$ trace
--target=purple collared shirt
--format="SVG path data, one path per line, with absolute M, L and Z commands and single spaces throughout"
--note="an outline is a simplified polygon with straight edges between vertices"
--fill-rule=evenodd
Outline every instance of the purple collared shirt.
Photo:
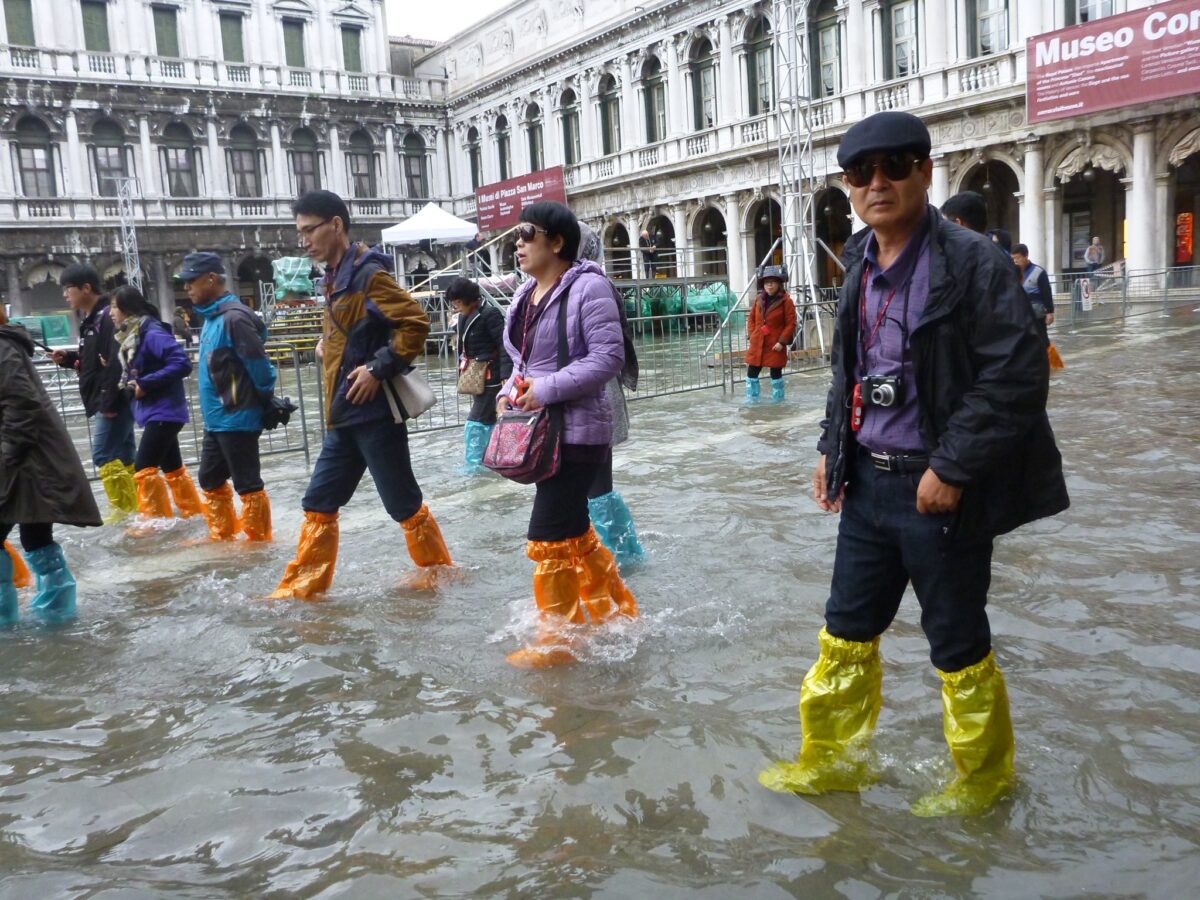
M 908 341 L 924 312 L 929 290 L 929 240 L 927 223 L 923 217 L 921 227 L 909 240 L 903 251 L 886 270 L 880 270 L 877 259 L 878 245 L 873 233 L 868 240 L 864 253 L 864 268 L 867 273 L 866 314 L 860 322 L 858 375 L 900 375 L 903 403 L 889 407 L 865 407 L 862 427 L 858 435 L 859 444 L 874 452 L 897 454 L 922 454 L 926 451 L 918 430 L 918 410 L 912 359 L 908 349 Z M 869 340 L 889 295 L 891 300 L 863 360 L 863 345 Z

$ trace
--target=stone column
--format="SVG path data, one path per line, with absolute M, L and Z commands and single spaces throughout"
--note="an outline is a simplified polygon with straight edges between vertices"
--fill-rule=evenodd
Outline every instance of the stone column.
M 339 130 L 337 125 L 330 125 L 329 130 L 330 155 L 329 179 L 333 192 L 344 198 L 347 198 L 347 175 L 345 167 L 345 161 L 341 149 Z
M 591 90 L 593 82 L 590 71 L 586 76 L 579 80 L 578 100 L 579 104 L 580 138 L 581 149 L 580 156 L 581 162 L 594 159 L 600 156 L 599 145 L 596 136 L 598 130 L 596 121 L 597 107 Z
M 719 75 L 717 79 L 718 101 L 718 126 L 730 126 L 737 120 L 736 103 L 738 79 L 734 61 L 732 28 L 728 15 L 718 18 L 719 54 Z
M 149 121 L 146 116 L 141 116 L 138 120 L 142 172 L 140 179 L 140 191 L 143 198 L 157 197 L 161 195 L 161 189 L 159 183 L 159 174 L 151 139 Z
M 65 117 L 65 127 L 67 139 L 67 171 L 69 182 L 63 196 L 86 197 L 92 193 L 87 182 L 86 169 L 84 165 L 83 152 L 80 139 L 77 119 L 74 110 L 67 110 Z
M 949 158 L 944 155 L 934 155 L 933 160 L 932 181 L 929 193 L 929 200 L 934 206 L 939 207 L 949 198 Z
M 1043 261 L 1047 256 L 1044 228 L 1044 218 L 1043 181 L 1044 173 L 1043 152 L 1036 138 L 1025 144 L 1024 173 L 1024 186 L 1020 210 L 1020 241 L 1029 247 L 1032 260 L 1045 268 Z
M 638 124 L 639 118 L 638 91 L 634 83 L 633 62 L 627 53 L 621 59 L 622 96 L 621 101 L 621 144 L 623 149 L 636 147 L 641 141 L 641 130 Z
M 12 158 L 9 141 L 0 133 L 0 197 L 13 197 L 19 194 L 12 166 Z
M 449 165 L 448 144 L 448 138 L 449 132 L 445 130 L 434 130 L 432 139 L 426 143 L 426 150 L 425 165 L 427 174 L 428 191 L 431 198 L 440 196 L 448 198 L 452 196 L 451 174 Z M 442 148 L 438 145 L 443 143 L 447 144 L 447 153 L 443 155 Z
M 157 296 L 157 304 L 164 322 L 169 322 L 173 319 L 175 310 L 175 293 L 173 281 L 167 271 L 164 258 L 161 254 L 155 254 L 150 262 Z M 227 272 L 227 283 L 232 284 L 236 276 L 231 272 Z M 225 264 L 228 269 L 229 262 L 225 259 Z
M 679 277 L 687 277 L 693 270 L 691 257 L 689 252 L 691 243 L 686 230 L 686 208 L 681 204 L 672 204 L 670 207 L 671 219 L 675 234 L 676 260 L 676 269 Z
M 543 106 L 544 130 L 544 145 L 546 162 L 547 166 L 566 165 L 565 151 L 562 138 L 563 126 L 563 120 L 559 98 L 553 95 L 558 89 L 558 85 L 552 85 L 544 96 L 545 102 Z
M 723 195 L 727 243 L 727 264 L 730 287 L 733 292 L 738 292 L 746 281 L 745 242 L 742 237 L 738 198 L 736 192 Z
M 946 33 L 953 30 L 957 17 L 953 10 L 959 5 L 956 0 L 952 0 L 948 4 L 937 4 L 944 7 L 949 6 L 950 10 L 944 10 L 945 20 L 939 21 L 939 15 L 926 15 L 924 24 L 925 36 L 925 55 L 920 60 L 920 71 L 928 76 L 924 79 L 926 90 L 925 100 L 938 100 L 945 96 L 945 76 L 943 70 L 947 64 L 947 44 L 953 45 L 953 38 Z M 931 4 L 925 3 L 922 12 L 928 10 Z
M 1053 279 L 1062 273 L 1060 238 L 1061 208 L 1061 191 L 1051 175 L 1050 185 L 1043 188 L 1042 194 L 1044 201 L 1044 237 L 1046 253 L 1044 260 L 1040 262 Z
M 852 52 L 847 42 L 844 52 L 847 59 L 847 87 L 850 92 L 858 91 L 867 82 L 866 61 L 868 55 L 864 52 Z M 845 32 L 848 37 L 867 34 L 869 22 L 864 12 L 863 0 L 848 0 Z M 868 39 L 867 46 L 873 46 L 873 42 Z
M 1154 230 L 1155 252 L 1154 269 L 1165 270 L 1174 264 L 1175 221 L 1171 211 L 1171 173 L 1155 174 L 1155 205 L 1154 220 L 1156 224 Z
M 1141 121 L 1134 124 L 1133 165 L 1127 197 L 1128 235 L 1128 245 L 1126 249 L 1126 271 L 1140 272 L 1151 271 L 1154 267 L 1154 219 L 1155 197 L 1154 168 L 1154 121 Z
M 290 182 L 285 153 L 282 146 L 280 126 L 278 122 L 270 122 L 270 134 L 272 157 L 272 164 L 274 168 L 274 197 L 285 198 L 289 193 L 288 186 Z
M 224 155 L 218 139 L 217 120 L 210 117 L 206 122 L 207 140 L 208 170 L 210 181 L 207 187 L 208 197 L 228 198 L 230 194 Z
M 685 106 L 683 69 L 680 64 L 678 47 L 674 35 L 666 41 L 667 58 L 668 96 L 668 136 L 672 138 L 678 138 L 684 131 L 684 112 Z
M 13 316 L 27 316 L 32 314 L 32 304 L 31 293 L 23 290 L 19 275 L 19 264 L 17 260 L 8 260 L 5 265 L 6 269 L 8 302 Z
M 389 124 L 384 128 L 385 142 L 385 163 L 383 167 L 384 188 L 383 196 L 390 200 L 407 196 L 407 185 L 403 182 L 395 138 L 395 127 Z

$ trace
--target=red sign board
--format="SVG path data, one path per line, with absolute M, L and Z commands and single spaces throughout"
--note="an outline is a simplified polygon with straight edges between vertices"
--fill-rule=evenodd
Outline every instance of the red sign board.
M 566 204 L 563 170 L 562 165 L 527 175 L 476 188 L 476 220 L 480 231 L 487 232 L 511 227 L 517 223 L 521 209 L 539 200 L 553 200 Z
M 1029 123 L 1059 119 L 1200 92 L 1200 0 L 1174 0 L 1027 39 L 1027 107 Z

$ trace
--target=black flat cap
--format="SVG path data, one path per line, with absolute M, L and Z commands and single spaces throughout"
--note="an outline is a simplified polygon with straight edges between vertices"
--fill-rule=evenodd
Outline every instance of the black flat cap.
M 920 157 L 927 157 L 931 149 L 931 137 L 923 121 L 910 113 L 897 111 L 884 111 L 872 115 L 854 124 L 843 137 L 837 152 L 837 163 L 844 168 L 861 157 L 872 153 L 911 152 Z

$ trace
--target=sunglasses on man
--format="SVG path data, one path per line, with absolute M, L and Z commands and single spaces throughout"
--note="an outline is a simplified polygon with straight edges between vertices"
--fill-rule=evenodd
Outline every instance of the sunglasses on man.
M 886 179 L 893 182 L 903 181 L 910 177 L 922 159 L 911 153 L 897 152 L 874 159 L 863 159 L 852 163 L 844 169 L 843 173 L 846 180 L 853 188 L 867 188 L 873 179 L 876 169 L 880 170 Z

